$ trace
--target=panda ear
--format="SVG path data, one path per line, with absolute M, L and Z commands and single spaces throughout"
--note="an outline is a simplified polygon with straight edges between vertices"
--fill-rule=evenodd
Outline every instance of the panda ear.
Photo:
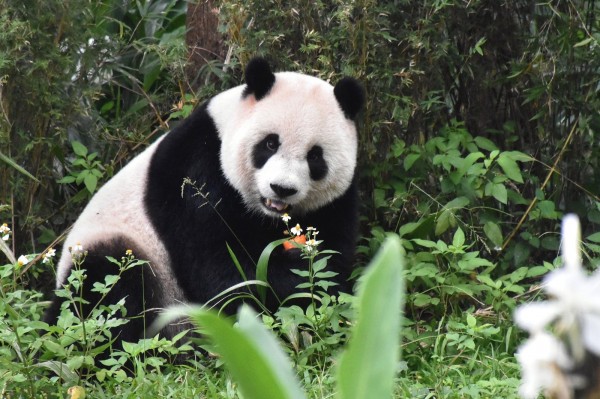
M 251 94 L 255 96 L 256 100 L 261 100 L 271 89 L 275 81 L 275 76 L 271 70 L 268 62 L 262 58 L 253 58 L 246 67 L 245 72 L 246 88 L 244 92 L 244 96 Z
M 365 100 L 365 91 L 362 85 L 356 80 L 349 77 L 345 77 L 336 84 L 334 88 L 334 94 L 341 108 L 348 119 L 354 120 L 359 111 L 363 108 Z

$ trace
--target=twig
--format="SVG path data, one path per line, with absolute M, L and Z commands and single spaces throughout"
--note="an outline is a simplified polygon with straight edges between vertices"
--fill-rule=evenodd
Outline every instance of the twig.
M 576 128 L 578 124 L 578 118 L 575 122 L 560 151 L 540 188 L 543 191 L 556 169 L 558 164 L 562 157 L 575 132 Z M 500 252 L 503 252 L 514 237 L 520 229 L 522 225 L 537 202 L 537 197 L 534 197 L 530 203 L 527 209 L 519 221 L 517 225 L 511 232 L 503 244 Z

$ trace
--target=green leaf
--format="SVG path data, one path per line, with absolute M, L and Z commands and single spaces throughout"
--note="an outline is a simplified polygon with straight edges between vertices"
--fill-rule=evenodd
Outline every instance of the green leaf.
M 497 146 L 490 140 L 484 137 L 480 136 L 474 138 L 474 141 L 476 145 L 480 148 L 491 152 L 492 151 L 497 150 Z
M 70 370 L 66 364 L 58 361 L 50 360 L 52 361 L 48 361 L 42 362 L 37 364 L 38 367 L 42 367 L 47 368 L 56 374 L 56 375 L 65 380 L 65 382 L 72 384 L 78 381 L 79 378 L 77 374 Z
M 462 229 L 458 228 L 455 233 L 452 244 L 454 247 L 459 248 L 463 246 L 465 242 L 465 235 Z
M 338 399 L 391 398 L 399 355 L 400 320 L 404 294 L 404 289 L 402 276 L 403 258 L 401 243 L 399 237 L 394 235 L 387 237 L 381 249 L 365 272 L 362 282 L 359 287 L 356 304 L 358 317 L 348 347 L 341 357 L 338 370 Z
M 534 158 L 522 152 L 518 151 L 506 151 L 505 153 L 504 151 L 504 156 L 508 157 L 513 160 L 515 161 L 524 162 L 530 162 L 534 160 Z
M 510 157 L 507 153 L 501 153 L 497 160 L 498 163 L 502 169 L 505 175 L 512 180 L 519 183 L 523 183 L 523 180 L 520 169 L 516 161 Z
M 451 219 L 454 215 L 448 210 L 444 210 L 440 215 L 437 220 L 436 223 L 435 231 L 435 235 L 438 236 L 442 234 L 450 227 L 452 222 Z
M 450 210 L 461 209 L 463 208 L 470 203 L 469 199 L 466 197 L 462 196 L 456 198 L 445 205 L 444 208 Z
M 413 165 L 421 156 L 421 154 L 416 153 L 412 153 L 407 155 L 404 159 L 404 170 L 407 171 L 411 169 Z
M 6 163 L 11 167 L 21 173 L 33 180 L 39 183 L 39 180 L 22 167 L 9 157 L 0 152 L 0 160 L 4 161 Z
M 500 202 L 504 204 L 507 204 L 507 200 L 508 194 L 506 187 L 502 184 L 492 184 L 491 192 L 493 197 Z
M 95 192 L 97 185 L 98 180 L 96 176 L 92 173 L 88 173 L 84 178 L 84 183 L 88 191 L 92 194 Z
M 418 238 L 410 240 L 417 244 L 424 247 L 429 248 L 437 248 L 437 243 L 429 240 L 417 239 Z
M 262 252 L 257 263 L 256 274 L 256 279 L 264 282 L 268 283 L 267 277 L 268 275 L 268 264 L 269 258 L 273 250 L 284 242 L 288 240 L 288 238 L 284 238 L 279 240 L 274 241 L 268 244 Z M 267 291 L 265 286 L 256 286 L 260 301 L 264 304 L 266 300 L 266 295 Z
M 598 232 L 586 237 L 587 240 L 596 243 L 600 243 L 600 232 Z
M 248 306 L 244 306 L 240 309 L 237 329 L 228 321 L 205 309 L 194 310 L 189 316 L 201 327 L 201 333 L 208 335 L 215 344 L 215 350 L 222 358 L 226 366 L 239 386 L 244 398 L 249 399 L 300 399 L 305 397 L 301 390 L 292 370 L 291 365 L 274 336 L 257 320 L 254 312 Z
M 503 236 L 500 227 L 495 223 L 491 221 L 487 221 L 484 225 L 483 229 L 485 234 L 496 247 L 501 247 L 503 243 Z
M 489 260 L 481 258 L 474 258 L 470 259 L 459 260 L 458 265 L 461 271 L 470 271 L 474 270 L 479 267 L 485 266 L 488 267 L 493 265 Z
M 526 276 L 527 277 L 537 277 L 545 274 L 549 272 L 548 268 L 544 266 L 535 266 L 530 268 L 529 269 Z
M 244 271 L 235 254 L 228 243 L 226 241 L 226 246 L 229 254 L 243 280 L 246 281 L 248 280 L 246 275 Z
M 88 151 L 87 147 L 80 142 L 78 141 L 74 141 L 71 143 L 72 147 L 75 154 L 81 157 L 85 157 L 87 155 Z
M 577 43 L 573 46 L 575 48 L 584 46 L 588 44 L 594 40 L 593 37 L 589 37 Z
M 75 182 L 76 178 L 74 177 L 76 176 L 68 175 L 59 180 L 57 180 L 57 183 L 66 184 L 72 183 Z

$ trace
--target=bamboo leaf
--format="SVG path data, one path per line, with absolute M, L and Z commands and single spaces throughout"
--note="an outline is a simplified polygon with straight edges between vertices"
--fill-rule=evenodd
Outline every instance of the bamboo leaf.
M 6 163 L 11 167 L 33 180 L 39 183 L 40 181 L 9 157 L 0 152 L 0 160 L 4 161 Z

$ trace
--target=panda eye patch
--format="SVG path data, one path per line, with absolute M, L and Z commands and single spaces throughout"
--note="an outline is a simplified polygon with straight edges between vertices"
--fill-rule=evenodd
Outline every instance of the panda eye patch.
M 280 146 L 279 135 L 272 133 L 266 136 L 254 146 L 252 154 L 252 159 L 254 167 L 258 169 L 262 168 L 271 156 L 275 154 Z
M 311 179 L 316 181 L 323 179 L 326 175 L 328 171 L 328 167 L 326 162 L 323 156 L 323 150 L 321 146 L 315 145 L 308 151 L 306 159 L 307 159 Z

